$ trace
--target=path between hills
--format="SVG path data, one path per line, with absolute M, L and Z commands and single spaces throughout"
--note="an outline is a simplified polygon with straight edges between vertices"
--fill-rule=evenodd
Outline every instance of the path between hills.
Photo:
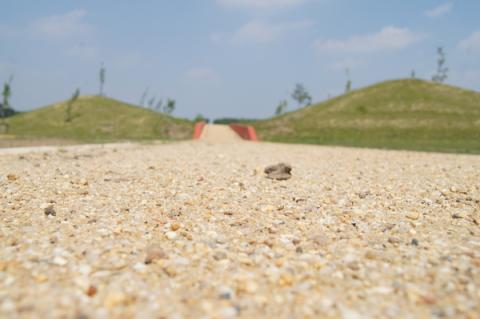
M 236 133 L 227 125 L 211 124 L 207 124 L 204 128 L 200 137 L 200 140 L 207 142 L 216 143 L 227 143 L 238 142 L 242 141 L 241 137 Z
M 476 318 L 480 312 L 480 156 L 392 151 L 247 142 L 219 143 L 191 141 L 156 145 L 138 144 L 43 149 L 38 152 L 0 152 L 0 318 L 384 318 L 427 318 L 431 317 Z M 265 179 L 264 167 L 284 161 L 292 165 L 292 178 L 287 181 Z

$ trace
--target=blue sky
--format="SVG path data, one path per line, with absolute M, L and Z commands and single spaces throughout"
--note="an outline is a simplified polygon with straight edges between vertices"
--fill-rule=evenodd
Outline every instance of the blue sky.
M 295 83 L 302 82 L 317 102 L 343 92 L 346 80 L 345 69 L 349 67 L 354 89 L 385 80 L 408 77 L 413 69 L 419 78 L 430 79 L 436 67 L 436 47 L 443 46 L 447 54 L 447 65 L 450 69 L 447 83 L 480 91 L 480 0 L 449 1 L 421 0 L 186 0 L 179 1 L 163 0 L 129 1 L 125 0 L 81 1 L 50 0 L 38 1 L 0 0 L 0 82 L 14 74 L 12 105 L 19 110 L 28 110 L 68 98 L 78 86 L 84 94 L 96 94 L 98 90 L 98 73 L 101 63 L 105 63 L 107 75 L 105 89 L 107 96 L 137 104 L 148 86 L 150 97 L 175 98 L 177 103 L 176 115 L 190 118 L 199 113 L 211 118 L 226 116 L 245 117 L 269 117 L 280 100 L 288 98 Z M 297 107 L 289 101 L 289 111 Z

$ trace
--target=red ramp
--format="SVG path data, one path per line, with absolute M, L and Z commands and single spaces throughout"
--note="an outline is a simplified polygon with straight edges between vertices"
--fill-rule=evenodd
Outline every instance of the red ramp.
M 243 139 L 253 141 L 258 141 L 258 138 L 256 133 L 255 128 L 249 125 L 235 124 L 229 124 L 230 128 L 236 132 Z

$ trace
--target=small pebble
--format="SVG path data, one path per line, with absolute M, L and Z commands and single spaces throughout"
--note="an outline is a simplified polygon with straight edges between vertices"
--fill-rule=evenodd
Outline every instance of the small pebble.
M 231 288 L 227 287 L 222 287 L 219 289 L 218 296 L 221 299 L 230 300 L 233 296 L 233 290 Z
M 44 214 L 47 216 L 56 216 L 56 212 L 53 205 L 50 205 L 44 209 Z
M 282 286 L 290 286 L 292 285 L 294 280 L 292 276 L 293 275 L 287 274 L 282 274 L 279 279 L 279 285 Z
M 18 179 L 17 175 L 13 174 L 8 174 L 7 177 L 8 180 L 11 181 L 16 181 Z
M 160 246 L 156 245 L 151 245 L 147 247 L 146 251 L 146 255 L 144 263 L 147 264 L 151 264 L 151 263 L 161 259 L 165 259 L 167 256 L 163 249 Z
M 365 254 L 365 258 L 370 259 L 375 259 L 377 258 L 377 254 L 374 254 L 376 253 L 372 250 L 367 250 L 367 252 Z
M 177 238 L 177 233 L 173 231 L 170 231 L 165 234 L 168 239 L 171 240 L 175 240 L 173 239 Z
M 388 240 L 388 242 L 392 244 L 396 244 L 400 243 L 400 239 L 396 237 L 389 237 Z
M 225 259 L 227 258 L 227 254 L 225 252 L 221 251 L 216 251 L 213 256 L 214 259 L 218 261 L 221 260 Z
M 67 260 L 62 257 L 58 256 L 56 256 L 55 258 L 54 256 L 53 262 L 52 260 L 53 264 L 60 266 L 63 266 L 67 264 Z
M 283 163 L 278 163 L 280 164 L 273 165 L 266 167 L 264 171 L 267 175 L 267 178 L 281 181 L 290 179 L 292 175 L 291 173 L 292 169 L 291 165 Z
M 238 314 L 238 312 L 237 308 L 233 307 L 226 307 L 219 310 L 219 318 L 222 319 L 227 319 L 236 318 Z
M 175 277 L 177 275 L 177 271 L 175 267 L 171 266 L 168 266 L 163 269 L 166 274 L 170 277 Z
M 123 293 L 119 292 L 112 292 L 108 294 L 107 295 L 104 300 L 104 306 L 109 309 L 114 308 L 121 305 L 125 305 L 126 304 L 128 300 L 127 296 Z
M 90 285 L 87 290 L 86 292 L 87 296 L 92 297 L 96 295 L 97 293 L 97 288 L 95 286 L 91 285 Z
M 89 316 L 83 313 L 79 312 L 80 313 L 76 313 L 74 317 L 74 319 L 89 319 Z
M 414 220 L 418 220 L 420 217 L 420 213 L 418 212 L 410 212 L 405 216 L 409 219 Z
M 358 193 L 357 194 L 360 199 L 364 199 L 372 193 L 368 190 L 364 190 L 366 191 L 362 191 Z

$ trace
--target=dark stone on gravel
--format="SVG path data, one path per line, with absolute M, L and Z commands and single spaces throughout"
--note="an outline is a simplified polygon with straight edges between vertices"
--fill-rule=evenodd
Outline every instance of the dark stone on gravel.
M 291 165 L 283 163 L 278 163 L 280 164 L 273 165 L 266 167 L 264 171 L 267 175 L 267 178 L 271 179 L 280 180 L 286 180 L 290 179 L 292 175 L 291 174 L 292 169 Z
M 56 216 L 56 212 L 53 205 L 49 205 L 51 206 L 46 207 L 44 210 L 45 215 L 47 216 L 52 215 L 52 216 Z

